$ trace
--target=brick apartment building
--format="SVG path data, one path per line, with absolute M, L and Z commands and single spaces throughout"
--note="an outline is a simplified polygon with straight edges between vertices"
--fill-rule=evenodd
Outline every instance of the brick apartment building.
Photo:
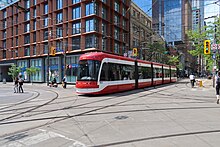
M 22 67 L 21 73 L 26 81 L 30 81 L 30 78 L 35 82 L 46 82 L 47 80 L 48 66 L 49 68 L 49 77 L 56 77 L 58 82 L 60 82 L 64 74 L 64 69 L 67 64 L 70 68 L 67 71 L 67 76 L 68 82 L 75 83 L 79 56 L 85 52 L 98 51 L 108 52 L 121 55 L 128 51 L 129 47 L 129 14 L 130 0 L 21 0 L 23 1 L 15 0 L 7 6 L 0 8 L 0 82 L 4 78 L 11 80 L 7 73 L 10 66 L 14 64 Z M 30 77 L 26 74 L 26 68 L 31 67 L 32 66 L 37 67 L 41 70 L 32 77 Z M 48 53 L 51 47 L 56 47 L 56 56 L 49 56 L 49 67 L 48 64 Z

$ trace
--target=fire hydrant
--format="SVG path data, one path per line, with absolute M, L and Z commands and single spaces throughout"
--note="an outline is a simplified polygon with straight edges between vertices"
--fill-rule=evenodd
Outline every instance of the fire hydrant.
M 203 87 L 202 80 L 199 80 L 199 87 Z

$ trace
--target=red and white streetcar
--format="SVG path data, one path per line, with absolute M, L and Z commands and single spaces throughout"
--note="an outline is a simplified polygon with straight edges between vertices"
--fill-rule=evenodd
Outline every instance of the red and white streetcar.
M 147 61 L 120 56 L 105 53 L 101 52 L 90 52 L 92 53 L 87 53 L 80 56 L 79 60 L 78 73 L 76 85 L 76 92 L 80 94 L 104 94 L 117 92 L 141 88 L 173 82 L 177 81 L 176 71 L 176 67 Z

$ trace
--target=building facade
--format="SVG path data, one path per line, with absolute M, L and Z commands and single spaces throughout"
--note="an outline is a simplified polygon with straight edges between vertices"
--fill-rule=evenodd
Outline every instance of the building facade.
M 153 33 L 152 28 L 152 19 L 139 7 L 133 2 L 131 2 L 130 13 L 130 44 L 132 49 L 135 48 L 137 48 L 138 52 L 138 58 L 141 59 L 146 59 L 145 56 L 146 56 L 145 51 L 147 48 L 148 44 L 152 43 L 152 37 Z M 130 52 L 129 55 L 130 56 L 132 52 Z
M 69 68 L 66 71 L 68 82 L 75 83 L 79 56 L 84 53 L 92 51 L 100 51 L 122 55 L 129 49 L 129 14 L 128 12 L 130 4 L 130 0 L 46 0 L 25 0 L 21 1 L 17 0 L 6 6 L 0 9 L 0 59 L 0 81 L 4 78 L 11 80 L 7 75 L 8 69 L 12 63 L 22 67 L 21 69 L 21 73 L 26 81 L 30 81 L 30 78 L 35 82 L 46 82 L 49 75 L 49 78 L 55 77 L 59 83 L 64 75 L 64 70 L 67 64 Z M 32 66 L 37 67 L 40 69 L 32 78 L 26 74 L 26 69 Z M 55 48 L 56 52 L 55 56 L 49 55 L 51 48 Z
M 168 44 L 169 44 L 176 47 L 181 56 L 182 68 L 182 74 L 184 75 L 188 75 L 195 68 L 194 66 L 195 60 L 187 51 L 192 49 L 192 48 L 186 35 L 187 31 L 192 29 L 192 0 L 177 0 L 173 1 L 165 0 L 152 0 L 153 6 L 152 5 L 153 11 L 152 15 L 153 25 L 153 30 L 163 36 Z

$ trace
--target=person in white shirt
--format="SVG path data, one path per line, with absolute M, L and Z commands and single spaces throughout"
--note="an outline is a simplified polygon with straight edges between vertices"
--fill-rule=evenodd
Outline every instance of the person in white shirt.
M 220 70 L 217 75 L 216 73 L 215 79 L 216 83 L 216 94 L 217 100 L 217 104 L 219 104 L 219 96 L 220 82 Z
M 190 76 L 189 76 L 192 88 L 194 87 L 195 77 L 192 73 Z

